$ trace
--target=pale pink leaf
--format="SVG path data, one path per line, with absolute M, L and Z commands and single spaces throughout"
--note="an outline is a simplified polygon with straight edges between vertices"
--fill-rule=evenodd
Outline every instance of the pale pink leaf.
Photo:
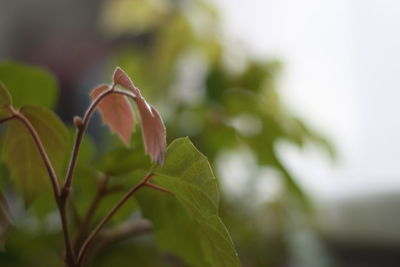
M 114 72 L 113 79 L 114 83 L 122 86 L 128 89 L 133 92 L 136 96 L 135 101 L 138 107 L 139 112 L 141 117 L 142 126 L 142 130 L 145 148 L 146 153 L 149 154 L 152 160 L 162 164 L 164 160 L 165 151 L 166 147 L 166 130 L 163 122 L 160 115 L 156 109 L 150 105 L 146 101 L 141 94 L 140 90 L 134 85 L 132 81 L 129 77 L 121 68 L 117 67 Z
M 151 106 L 142 98 L 137 98 L 136 101 L 141 118 L 142 126 L 142 133 L 144 140 L 145 147 L 145 151 L 149 154 L 153 161 L 163 164 L 166 146 L 166 130 L 163 122 L 159 113 L 155 108 Z
M 131 106 L 126 97 L 120 94 L 109 94 L 102 99 L 98 105 L 98 109 L 100 113 L 104 123 L 108 125 L 113 132 L 121 139 L 126 146 L 130 146 L 131 135 L 134 129 L 135 122 L 135 118 Z M 101 85 L 91 91 L 91 97 L 93 101 L 96 98 L 105 91 L 109 89 L 109 85 Z
M 114 72 L 113 77 L 113 79 L 114 83 L 122 86 L 132 91 L 137 97 L 141 97 L 140 91 L 136 88 L 129 76 L 119 67 L 117 67 Z

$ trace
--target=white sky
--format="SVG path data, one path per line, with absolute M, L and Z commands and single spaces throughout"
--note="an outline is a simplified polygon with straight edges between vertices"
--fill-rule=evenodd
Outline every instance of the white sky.
M 284 69 L 279 81 L 282 94 L 289 108 L 331 139 L 339 152 L 339 162 L 332 164 L 317 150 L 310 148 L 300 152 L 283 145 L 282 153 L 293 172 L 301 179 L 301 183 L 315 196 L 334 197 L 370 191 L 389 190 L 400 191 L 400 92 L 399 88 L 400 68 L 400 2 L 393 0 L 303 0 L 214 0 L 219 7 L 224 29 L 230 39 L 239 42 L 253 51 L 254 55 L 262 55 L 268 58 L 276 58 L 282 61 Z

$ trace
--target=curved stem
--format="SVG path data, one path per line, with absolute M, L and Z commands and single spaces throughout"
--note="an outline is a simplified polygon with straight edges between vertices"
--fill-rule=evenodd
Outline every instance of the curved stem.
M 74 241 L 74 245 L 75 249 L 77 249 L 79 245 L 80 245 L 84 238 L 91 220 L 95 213 L 97 208 L 100 203 L 102 199 L 107 193 L 107 185 L 110 178 L 110 177 L 111 176 L 107 175 L 100 180 L 96 194 L 85 215 L 80 225 L 78 232 Z
M 92 260 L 87 258 L 93 258 L 104 249 L 111 245 L 120 241 L 128 238 L 132 238 L 149 232 L 153 229 L 153 224 L 149 220 L 145 219 L 139 219 L 134 221 L 128 221 L 120 225 L 113 229 L 108 230 L 101 233 L 93 246 L 90 250 L 85 257 L 85 261 Z
M 153 177 L 153 173 L 149 174 L 140 182 L 123 196 L 122 198 L 112 209 L 101 221 L 96 227 L 85 241 L 80 250 L 78 255 L 77 262 L 79 266 L 81 264 L 88 249 L 94 240 L 96 236 L 104 226 L 111 218 L 121 207 L 134 193 L 142 187 L 146 185 L 146 183 Z
M 61 194 L 57 175 L 38 134 L 34 127 L 28 119 L 22 114 L 17 110 L 10 106 L 9 109 L 13 116 L 15 118 L 21 121 L 25 126 L 28 130 L 34 141 L 41 157 L 45 165 L 47 171 L 50 178 L 53 190 L 54 195 L 60 214 L 66 250 L 66 261 L 69 266 L 75 266 L 75 258 L 74 254 L 70 240 L 69 235 L 65 205 L 61 198 Z
M 122 90 L 115 89 L 116 84 L 114 82 L 110 89 L 104 92 L 97 97 L 90 105 L 85 113 L 81 123 L 77 126 L 77 130 L 76 137 L 71 156 L 66 175 L 65 182 L 62 188 L 60 190 L 57 183 L 57 187 L 58 203 L 64 231 L 64 237 L 66 245 L 67 256 L 67 260 L 72 258 L 72 263 L 68 262 L 69 265 L 74 266 L 75 264 L 75 260 L 74 251 L 71 244 L 69 237 L 67 225 L 66 214 L 66 208 L 68 200 L 69 195 L 71 190 L 73 175 L 76 165 L 78 157 L 79 150 L 85 133 L 90 120 L 97 106 L 104 97 L 113 93 L 120 94 L 124 95 L 133 99 L 135 99 L 136 95 L 130 92 Z
M 21 121 L 25 126 L 28 130 L 33 139 L 41 157 L 44 163 L 52 184 L 53 190 L 56 197 L 56 199 L 58 199 L 60 195 L 60 191 L 59 186 L 57 175 L 46 152 L 42 142 L 38 134 L 33 126 L 29 120 L 22 114 L 18 111 L 11 107 L 10 106 L 10 110 L 13 115 L 13 118 L 15 118 Z
M 8 121 L 9 120 L 13 119 L 14 117 L 15 119 L 15 115 L 11 115 L 11 116 L 4 118 L 0 120 L 0 124 Z
M 120 90 L 115 88 L 116 84 L 113 84 L 110 89 L 102 93 L 92 102 L 87 110 L 84 115 L 82 120 L 82 124 L 78 127 L 75 141 L 71 157 L 66 176 L 64 185 L 62 189 L 62 194 L 67 196 L 64 198 L 67 198 L 70 190 L 71 190 L 71 186 L 73 178 L 73 174 L 76 164 L 78 156 L 79 149 L 81 144 L 88 125 L 91 118 L 97 106 L 104 97 L 113 93 L 117 94 L 121 94 L 134 99 L 136 98 L 136 95 L 130 92 L 124 90 Z

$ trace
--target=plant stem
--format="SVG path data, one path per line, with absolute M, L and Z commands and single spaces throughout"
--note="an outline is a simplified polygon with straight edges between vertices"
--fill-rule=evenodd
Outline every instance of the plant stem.
M 62 225 L 66 250 L 66 262 L 69 267 L 71 267 L 76 266 L 75 261 L 75 256 L 74 252 L 69 235 L 68 225 L 66 207 L 66 203 L 68 202 L 63 201 L 61 197 L 58 202 L 58 206 L 59 208 Z
M 84 115 L 81 125 L 77 125 L 77 130 L 76 137 L 71 156 L 66 175 L 65 182 L 62 188 L 58 189 L 58 193 L 59 197 L 57 202 L 59 203 L 60 214 L 62 218 L 64 233 L 64 237 L 66 245 L 67 258 L 70 262 L 66 262 L 73 267 L 75 264 L 75 258 L 69 237 L 68 232 L 66 216 L 66 208 L 72 184 L 73 176 L 77 161 L 80 147 L 85 133 L 90 120 L 97 106 L 103 98 L 112 93 L 121 94 L 134 99 L 136 98 L 136 95 L 130 92 L 122 90 L 115 89 L 116 84 L 114 82 L 110 89 L 104 92 L 97 97 L 90 105 Z M 70 258 L 72 259 L 73 266 L 71 264 Z
M 169 194 L 173 196 L 175 196 L 175 194 L 168 190 L 158 185 L 154 184 L 150 182 L 148 182 L 144 184 L 144 186 L 155 189 L 156 190 Z
M 152 224 L 149 220 L 145 219 L 140 219 L 133 221 L 129 221 L 122 224 L 113 229 L 108 230 L 101 233 L 95 243 L 85 257 L 85 261 L 90 261 L 92 257 L 93 257 L 104 249 L 112 244 L 128 238 L 136 237 L 142 234 L 150 232 L 153 228 Z
M 71 211 L 73 218 L 74 223 L 76 227 L 79 227 L 80 226 L 82 221 L 77 209 L 76 204 L 70 200 L 69 203 Z
M 8 121 L 9 120 L 13 119 L 14 117 L 15 119 L 15 115 L 11 115 L 11 116 L 4 118 L 0 120 L 0 124 Z
M 34 141 L 39 151 L 39 153 L 45 165 L 47 171 L 50 178 L 53 189 L 56 199 L 58 199 L 60 195 L 60 191 L 59 186 L 57 175 L 46 152 L 42 142 L 38 134 L 33 126 L 29 120 L 22 114 L 21 113 L 10 106 L 10 110 L 13 115 L 12 117 L 17 119 L 21 121 L 25 126 L 28 130 Z
M 88 227 L 91 220 L 94 215 L 97 208 L 102 198 L 107 194 L 107 190 L 106 186 L 111 176 L 107 175 L 100 180 L 96 194 L 85 215 L 81 223 L 79 228 L 78 233 L 74 241 L 74 246 L 76 250 L 80 244 L 81 246 L 81 243 L 83 239 Z
M 15 118 L 21 121 L 25 125 L 33 139 L 38 149 L 50 178 L 54 195 L 60 214 L 64 238 L 66 253 L 66 264 L 71 267 L 75 266 L 79 266 L 81 261 L 76 264 L 74 252 L 72 247 L 69 235 L 67 215 L 67 207 L 68 199 L 71 189 L 74 170 L 76 166 L 79 150 L 81 144 L 89 122 L 97 106 L 103 98 L 110 94 L 116 93 L 135 99 L 136 95 L 131 92 L 115 89 L 116 84 L 114 82 L 110 89 L 99 95 L 91 104 L 85 113 L 82 124 L 78 126 L 76 137 L 66 175 L 65 182 L 62 188 L 60 188 L 57 175 L 46 152 L 42 142 L 38 134 L 33 126 L 27 118 L 17 110 L 10 105 L 8 108 L 12 115 L 0 120 L 0 123 L 2 123 Z M 102 227 L 121 206 L 116 205 L 115 210 L 111 211 L 109 215 L 104 218 L 104 222 L 97 231 L 93 233 L 92 239 Z M 91 241 L 90 238 L 85 246 L 83 246 L 83 255 Z M 144 184 L 140 183 L 137 188 L 133 188 L 130 192 L 133 190 L 132 194 Z M 130 197 L 126 195 L 127 198 L 121 200 L 121 205 Z M 88 213 L 88 224 L 92 215 Z M 95 207 L 93 207 L 93 211 L 89 213 L 94 213 Z M 152 178 L 150 175 L 148 179 Z
M 82 120 L 82 124 L 77 128 L 77 132 L 75 141 L 71 157 L 66 176 L 64 185 L 62 189 L 62 194 L 66 194 L 68 199 L 68 195 L 71 189 L 72 182 L 73 178 L 73 173 L 76 166 L 77 159 L 80 146 L 90 120 L 97 106 L 104 97 L 113 93 L 117 94 L 121 94 L 134 99 L 136 98 L 136 95 L 128 91 L 115 89 L 116 84 L 114 83 L 110 89 L 100 94 L 90 105 L 84 115 Z
M 75 258 L 69 237 L 66 211 L 65 202 L 63 202 L 58 181 L 58 178 L 41 140 L 37 132 L 34 127 L 28 119 L 22 114 L 11 106 L 8 108 L 15 118 L 19 120 L 25 125 L 33 139 L 39 151 L 39 153 L 45 165 L 47 171 L 50 178 L 53 190 L 54 195 L 60 214 L 66 250 L 66 263 L 70 266 L 75 266 Z
M 149 174 L 140 182 L 125 194 L 122 198 L 112 209 L 100 222 L 88 237 L 85 241 L 80 250 L 77 259 L 78 267 L 82 262 L 88 249 L 94 240 L 96 236 L 104 226 L 121 207 L 133 194 L 147 183 L 153 176 L 152 172 L 151 174 Z

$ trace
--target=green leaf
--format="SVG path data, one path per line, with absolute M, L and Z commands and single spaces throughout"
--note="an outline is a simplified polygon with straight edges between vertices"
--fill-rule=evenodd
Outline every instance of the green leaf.
M 16 119 L 9 121 L 4 144 L 3 153 L 4 160 L 10 171 L 11 178 L 15 181 L 17 186 L 24 194 L 28 199 L 40 190 L 44 189 L 48 190 L 47 184 L 49 180 L 47 171 L 37 148 L 32 137 L 26 127 L 21 121 Z M 31 123 L 36 130 L 50 159 L 57 173 L 60 174 L 63 169 L 67 151 L 68 137 L 69 139 L 68 131 L 59 118 L 52 112 L 43 107 L 31 106 L 27 106 L 20 109 L 20 111 Z
M 136 169 L 149 169 L 151 163 L 148 157 L 144 157 L 144 148 L 136 146 L 132 149 L 128 148 L 117 148 L 106 154 L 100 162 L 99 167 L 104 173 L 115 176 L 122 175 L 126 174 Z
M 55 106 L 57 98 L 57 83 L 53 76 L 44 69 L 14 62 L 2 62 L 0 65 L 0 78 L 7 87 L 13 98 L 14 107 L 20 107 L 23 105 L 37 105 L 52 108 Z
M 4 250 L 4 245 L 7 237 L 12 225 L 12 222 L 11 213 L 7 203 L 6 199 L 2 193 L 0 193 L 0 250 Z
M 3 83 L 4 82 L 0 81 L 0 119 L 6 118 L 6 117 L 10 116 L 10 113 L 8 109 L 7 108 L 8 105 L 12 104 L 12 100 L 10 95 L 6 87 Z
M 152 220 L 154 224 L 156 238 L 159 245 L 165 251 L 176 254 L 191 266 L 240 266 L 239 260 L 228 232 L 218 216 L 219 194 L 216 180 L 206 157 L 195 148 L 188 138 L 182 138 L 174 141 L 168 148 L 164 167 L 159 167 L 154 170 L 155 175 L 152 181 L 174 193 L 175 197 L 150 189 L 144 189 L 137 195 L 145 216 Z
M 7 89 L 3 82 L 1 80 L 0 82 L 0 107 L 4 107 L 4 106 L 12 104 L 12 100 L 10 94 Z

